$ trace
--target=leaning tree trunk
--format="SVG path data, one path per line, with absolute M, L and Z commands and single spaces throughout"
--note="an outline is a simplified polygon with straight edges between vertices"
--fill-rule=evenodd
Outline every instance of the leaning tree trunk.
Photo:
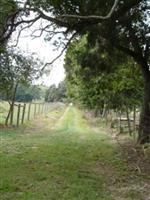
M 9 111 L 5 121 L 5 124 L 7 127 L 8 123 L 10 117 L 10 125 L 12 125 L 13 121 L 13 116 L 14 106 L 16 94 L 18 85 L 18 83 L 16 83 L 13 93 L 12 92 L 12 97 L 10 103 L 9 102 L 10 106 Z
M 129 135 L 132 136 L 131 123 L 130 119 L 130 115 L 129 112 L 130 114 L 128 107 L 126 105 L 126 111 L 127 119 L 128 127 Z
M 143 67 L 144 85 L 145 83 L 144 90 L 144 99 L 141 113 L 140 117 L 139 132 L 138 142 L 141 144 L 147 143 L 150 142 L 150 69 L 148 65 L 145 65 L 144 69 Z

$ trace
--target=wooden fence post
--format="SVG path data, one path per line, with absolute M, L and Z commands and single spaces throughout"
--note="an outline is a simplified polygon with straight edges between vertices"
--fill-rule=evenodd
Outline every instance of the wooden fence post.
M 49 107 L 48 111 L 49 113 L 51 106 L 49 102 Z
M 20 117 L 20 111 L 21 105 L 19 103 L 18 107 L 17 116 L 17 127 L 19 127 Z
M 44 114 L 46 115 L 47 103 L 45 103 Z
M 45 102 L 43 105 L 43 114 L 45 114 Z
M 47 102 L 47 114 L 49 110 L 49 104 Z
M 14 110 L 14 103 L 11 108 L 10 121 L 10 125 L 14 124 L 13 123 Z
M 43 114 L 44 103 L 42 103 L 41 115 L 42 114 Z
M 46 104 L 46 115 L 48 112 L 48 104 Z
M 43 112 L 43 103 L 41 103 L 41 116 Z
M 25 112 L 26 108 L 26 104 L 24 104 L 23 107 L 22 120 L 22 125 L 24 121 Z
M 38 111 L 38 116 L 40 113 L 40 102 L 39 104 Z
M 28 107 L 28 120 L 30 120 L 30 116 L 31 106 L 31 102 Z
M 34 108 L 34 119 L 36 115 L 36 103 L 33 105 L 35 105 Z

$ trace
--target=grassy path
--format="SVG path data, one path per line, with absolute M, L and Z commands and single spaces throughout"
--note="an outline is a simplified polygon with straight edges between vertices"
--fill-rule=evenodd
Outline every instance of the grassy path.
M 0 172 L 1 180 L 0 184 L 1 200 L 135 200 L 144 200 L 145 196 L 141 196 L 139 192 L 139 187 L 143 185 L 143 179 L 130 172 L 127 166 L 120 156 L 117 145 L 105 133 L 92 129 L 89 124 L 82 116 L 79 110 L 73 107 L 68 107 L 65 111 L 62 109 L 58 111 L 50 113 L 46 118 L 38 119 L 33 124 L 29 124 L 19 130 L 6 130 L 1 131 L 1 149 Z

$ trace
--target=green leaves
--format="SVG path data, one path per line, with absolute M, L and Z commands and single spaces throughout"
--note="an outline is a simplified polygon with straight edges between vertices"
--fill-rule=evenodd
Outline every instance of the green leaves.
M 63 102 L 66 98 L 66 85 L 64 81 L 61 81 L 57 88 L 55 85 L 51 85 L 49 88 L 50 89 L 47 89 L 45 97 L 45 101 L 50 102 L 58 102 L 56 101 Z
M 15 1 L 13 0 L 1 0 L 0 3 L 0 54 L 2 50 L 2 49 L 10 35 L 9 35 L 13 29 L 12 28 L 15 18 L 14 12 L 15 13 L 17 9 L 17 5 Z
M 38 76 L 40 71 L 39 65 L 41 64 L 38 59 L 34 60 L 36 59 L 31 55 L 29 56 L 25 55 L 21 55 L 24 53 L 22 52 L 15 52 L 13 48 L 13 50 L 9 50 L 6 52 L 0 54 L 0 87 L 1 93 L 4 93 L 4 95 L 8 96 L 8 100 L 12 94 L 13 88 L 16 86 L 14 85 L 23 84 L 30 82 Z
M 130 107 L 134 106 L 140 103 L 143 95 L 142 91 L 143 87 L 143 80 L 139 70 L 133 60 L 114 49 L 111 53 L 111 58 L 106 50 L 97 45 L 93 48 L 89 48 L 87 38 L 85 35 L 84 37 L 79 40 L 72 43 L 69 48 L 66 55 L 65 65 L 66 73 L 66 77 L 68 93 L 73 99 L 86 107 L 93 109 L 99 109 L 104 106 L 104 104 L 110 108 L 123 110 L 126 105 Z

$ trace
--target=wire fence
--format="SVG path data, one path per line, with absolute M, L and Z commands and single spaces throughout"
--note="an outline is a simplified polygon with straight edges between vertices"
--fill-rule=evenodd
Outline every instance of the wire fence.
M 19 125 L 24 124 L 24 122 L 31 120 L 37 117 L 38 116 L 42 115 L 46 115 L 50 110 L 53 104 L 44 102 L 45 103 L 15 103 L 12 109 L 12 111 L 9 117 L 8 121 L 8 125 L 13 125 L 19 127 Z M 5 112 L 0 112 L 0 123 L 3 124 L 4 124 L 8 113 L 8 109 L 7 107 Z

